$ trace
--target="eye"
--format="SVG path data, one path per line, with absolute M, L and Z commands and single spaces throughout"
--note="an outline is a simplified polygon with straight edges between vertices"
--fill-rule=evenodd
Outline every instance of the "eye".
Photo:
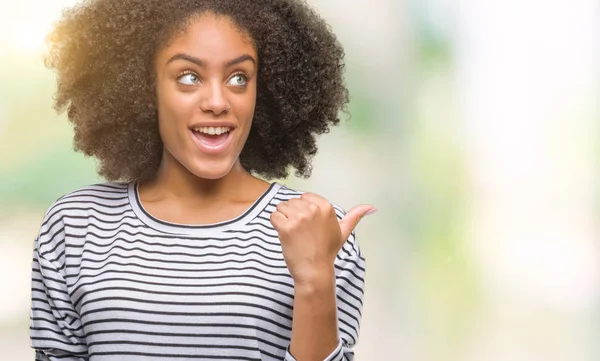
M 200 82 L 198 76 L 193 73 L 184 73 L 184 74 L 178 77 L 178 82 L 179 82 L 186 85 L 194 85 Z
M 247 85 L 247 80 L 248 82 L 247 76 L 242 73 L 236 73 L 238 74 L 234 74 L 228 81 L 228 84 L 238 87 L 243 87 Z

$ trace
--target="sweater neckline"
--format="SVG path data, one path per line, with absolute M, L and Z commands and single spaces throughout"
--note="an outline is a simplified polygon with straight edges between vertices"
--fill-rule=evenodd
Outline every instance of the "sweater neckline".
M 241 214 L 234 218 L 216 223 L 198 225 L 194 224 L 183 224 L 165 221 L 158 218 L 150 214 L 143 206 L 140 199 L 138 189 L 138 182 L 133 181 L 128 184 L 128 198 L 132 209 L 136 216 L 146 225 L 159 231 L 172 234 L 183 234 L 194 235 L 220 232 L 232 229 L 236 229 L 246 224 L 260 214 L 266 207 L 278 192 L 282 186 L 280 183 L 276 182 L 271 183 L 268 189 L 260 196 L 256 199 L 254 203 Z

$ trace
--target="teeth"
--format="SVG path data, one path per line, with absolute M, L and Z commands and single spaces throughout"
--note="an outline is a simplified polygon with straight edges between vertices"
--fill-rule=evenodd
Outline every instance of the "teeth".
M 203 133 L 211 135 L 219 135 L 230 131 L 230 127 L 198 127 L 193 129 L 194 131 Z

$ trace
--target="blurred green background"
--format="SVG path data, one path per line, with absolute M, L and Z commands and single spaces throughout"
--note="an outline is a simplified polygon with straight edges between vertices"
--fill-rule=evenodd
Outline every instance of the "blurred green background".
M 347 50 L 347 80 L 351 93 L 351 118 L 322 138 L 311 179 L 280 180 L 292 187 L 318 193 L 348 209 L 359 203 L 374 203 L 380 210 L 362 221 L 356 232 L 368 262 L 367 289 L 357 360 L 575 361 L 600 360 L 600 184 L 599 180 L 600 2 L 593 0 L 519 1 L 443 0 L 310 0 L 329 22 Z M 33 359 L 28 343 L 29 278 L 32 243 L 46 209 L 59 196 L 83 185 L 103 181 L 96 176 L 94 160 L 72 152 L 71 129 L 65 117 L 55 115 L 51 108 L 55 76 L 42 65 L 43 38 L 63 9 L 75 0 L 24 0 L 17 2 L 0 1 L 0 290 L 0 347 L 5 361 Z

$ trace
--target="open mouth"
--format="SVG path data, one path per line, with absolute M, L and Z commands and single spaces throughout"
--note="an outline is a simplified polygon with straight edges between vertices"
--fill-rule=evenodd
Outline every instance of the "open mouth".
M 201 127 L 192 129 L 195 137 L 201 142 L 207 146 L 211 147 L 215 147 L 220 145 L 226 141 L 232 129 L 228 127 Z
M 230 136 L 234 129 L 229 127 L 200 127 L 191 129 L 192 133 L 197 145 L 206 153 L 218 153 L 226 149 L 229 143 Z

